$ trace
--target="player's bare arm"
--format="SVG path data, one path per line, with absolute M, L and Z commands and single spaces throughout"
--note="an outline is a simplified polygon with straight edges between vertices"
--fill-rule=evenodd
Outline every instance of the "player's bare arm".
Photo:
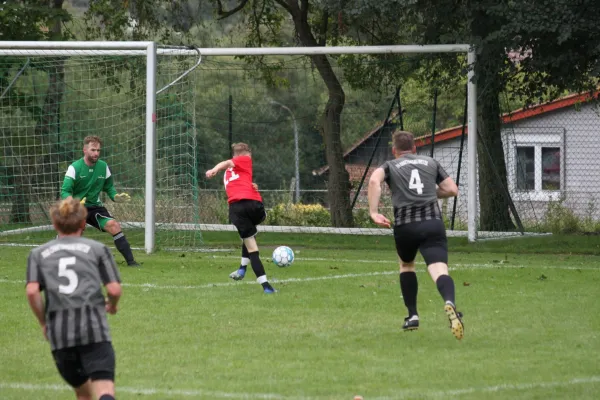
M 206 172 L 206 177 L 210 179 L 211 178 L 215 176 L 218 172 L 225 170 L 229 168 L 234 168 L 235 166 L 234 162 L 230 159 L 226 160 L 219 163 L 214 167 Z
M 449 177 L 439 183 L 437 190 L 437 198 L 443 198 L 456 197 L 458 194 L 458 188 L 456 184 L 452 178 Z
M 105 286 L 107 292 L 106 309 L 108 313 L 113 315 L 117 313 L 117 306 L 119 301 L 122 294 L 122 290 L 121 285 L 117 282 L 108 282 Z
M 26 293 L 30 307 L 37 319 L 39 324 L 42 329 L 44 336 L 47 340 L 46 331 L 46 326 L 44 306 L 40 290 L 40 286 L 38 282 L 29 282 L 26 286 Z
M 370 215 L 374 223 L 381 227 L 390 228 L 391 224 L 389 220 L 383 215 L 379 213 L 378 208 L 381 195 L 381 185 L 384 181 L 385 177 L 385 172 L 383 168 L 377 168 L 373 173 L 369 181 L 368 190 L 368 199 Z

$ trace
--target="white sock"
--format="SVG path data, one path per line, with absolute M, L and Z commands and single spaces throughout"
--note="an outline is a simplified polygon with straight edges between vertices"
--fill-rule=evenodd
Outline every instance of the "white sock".
M 260 284 L 266 283 L 267 281 L 267 276 L 265 275 L 263 275 L 257 278 L 257 282 Z
M 250 263 L 250 259 L 248 258 L 242 257 L 241 260 L 241 266 L 244 267 L 249 265 Z

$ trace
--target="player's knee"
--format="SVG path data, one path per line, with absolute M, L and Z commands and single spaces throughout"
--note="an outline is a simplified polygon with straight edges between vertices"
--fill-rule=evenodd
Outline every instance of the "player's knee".
M 91 400 L 94 398 L 93 397 L 90 391 L 86 388 L 85 390 L 77 389 L 75 390 L 76 398 L 78 400 Z
M 444 262 L 433 262 L 435 263 L 428 264 L 428 270 L 430 275 L 434 282 L 437 281 L 438 278 L 443 275 L 448 275 L 448 267 L 446 263 Z
M 103 399 L 110 400 L 114 399 L 115 390 L 114 387 L 114 381 L 108 378 L 102 379 L 92 381 L 93 390 L 96 395 L 99 399 Z M 106 375 L 107 377 L 110 375 Z
M 105 230 L 109 231 L 111 233 L 115 234 L 121 231 L 121 227 L 119 223 L 115 220 L 114 219 L 108 221 L 105 226 Z
M 89 380 L 80 386 L 75 388 L 75 392 L 77 400 L 92 400 L 93 398 L 91 385 Z
M 401 260 L 400 263 L 400 271 L 401 273 L 406 272 L 414 272 L 415 270 L 415 261 L 407 262 Z
M 255 252 L 258 251 L 258 246 L 256 240 L 254 236 L 251 237 L 243 239 L 243 242 L 247 249 L 249 253 Z

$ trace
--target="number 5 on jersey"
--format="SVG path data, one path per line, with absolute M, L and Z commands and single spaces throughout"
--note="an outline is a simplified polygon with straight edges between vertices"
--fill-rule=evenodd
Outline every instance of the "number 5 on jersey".
M 417 190 L 417 194 L 423 194 L 423 190 L 424 186 L 422 183 L 419 173 L 418 169 L 413 169 L 411 172 L 411 176 L 409 182 L 409 189 Z
M 77 264 L 76 263 L 76 257 L 64 257 L 59 259 L 59 266 L 58 277 L 64 277 L 69 281 L 68 285 L 59 284 L 59 292 L 63 294 L 72 294 L 76 289 L 78 285 L 78 277 L 75 271 L 67 267 Z

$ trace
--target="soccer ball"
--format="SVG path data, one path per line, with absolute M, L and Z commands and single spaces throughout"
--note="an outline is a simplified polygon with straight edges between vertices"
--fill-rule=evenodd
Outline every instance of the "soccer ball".
M 280 267 L 288 267 L 293 263 L 294 259 L 294 254 L 291 248 L 284 246 L 278 246 L 274 251 L 272 255 L 272 259 L 273 263 Z

